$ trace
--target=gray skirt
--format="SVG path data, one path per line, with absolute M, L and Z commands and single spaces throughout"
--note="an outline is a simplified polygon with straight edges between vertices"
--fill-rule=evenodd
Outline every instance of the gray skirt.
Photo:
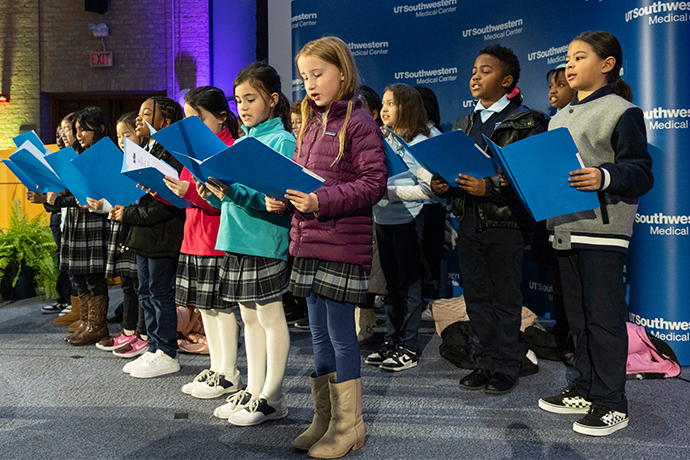
M 268 300 L 279 296 L 288 291 L 288 276 L 287 261 L 263 257 L 237 254 L 226 252 L 220 267 L 220 288 L 221 298 L 227 302 L 251 302 Z

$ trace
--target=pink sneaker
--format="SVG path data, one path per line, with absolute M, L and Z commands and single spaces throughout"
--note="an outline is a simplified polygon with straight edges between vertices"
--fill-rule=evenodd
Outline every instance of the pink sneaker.
M 136 340 L 132 342 L 126 344 L 120 348 L 112 351 L 112 353 L 116 356 L 129 359 L 129 358 L 133 358 L 145 353 L 148 351 L 148 342 L 141 339 L 141 338 L 137 332 L 136 336 Z
M 96 344 L 96 347 L 102 350 L 107 351 L 112 351 L 122 347 L 125 345 L 133 342 L 137 339 L 136 334 L 129 336 L 125 335 L 123 331 L 119 336 L 115 337 L 111 337 L 102 340 Z

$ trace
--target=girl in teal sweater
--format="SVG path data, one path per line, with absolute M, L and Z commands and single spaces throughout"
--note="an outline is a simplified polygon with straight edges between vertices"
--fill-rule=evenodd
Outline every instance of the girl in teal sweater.
M 232 425 L 249 426 L 286 417 L 288 412 L 282 389 L 282 385 L 289 348 L 289 334 L 283 311 L 282 298 L 288 287 L 288 271 L 287 264 L 290 218 L 266 211 L 265 195 L 236 182 L 229 186 L 210 178 L 210 183 L 197 185 L 199 194 L 222 211 L 216 249 L 226 252 L 220 269 L 221 295 L 224 301 L 239 303 L 242 318 L 245 324 L 245 337 L 248 372 L 247 389 L 228 397 L 228 403 L 216 409 L 215 415 L 229 420 Z M 280 77 L 270 65 L 255 63 L 244 68 L 234 81 L 234 93 L 245 136 L 236 142 L 240 142 L 247 137 L 253 137 L 291 159 L 295 146 L 294 136 L 290 133 L 289 102 L 281 92 Z

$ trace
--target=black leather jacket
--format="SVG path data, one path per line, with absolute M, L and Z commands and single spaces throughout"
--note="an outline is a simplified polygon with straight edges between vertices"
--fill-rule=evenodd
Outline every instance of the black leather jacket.
M 530 215 L 524 208 L 512 187 L 500 187 L 498 174 L 485 178 L 486 194 L 480 197 L 469 195 L 459 187 L 454 187 L 445 195 L 452 197 L 451 210 L 459 223 L 463 218 L 466 210 L 465 201 L 470 200 L 474 203 L 475 223 L 477 231 L 489 228 L 502 228 L 519 229 L 529 232 L 534 222 Z M 545 131 L 547 124 L 546 118 L 539 112 L 533 111 L 523 106 L 519 106 L 504 119 L 495 129 L 490 139 L 499 146 L 503 146 Z M 473 113 L 457 120 L 452 129 L 460 129 L 469 134 L 473 125 Z

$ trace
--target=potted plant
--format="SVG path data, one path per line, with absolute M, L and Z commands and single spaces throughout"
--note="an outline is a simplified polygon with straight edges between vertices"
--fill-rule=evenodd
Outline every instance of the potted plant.
M 58 272 L 55 251 L 55 243 L 48 225 L 46 216 L 44 212 L 30 219 L 22 209 L 20 200 L 16 199 L 10 212 L 10 228 L 0 230 L 0 286 L 4 300 L 16 300 L 23 298 L 35 296 L 37 290 L 46 297 L 51 298 L 57 295 L 55 288 Z

